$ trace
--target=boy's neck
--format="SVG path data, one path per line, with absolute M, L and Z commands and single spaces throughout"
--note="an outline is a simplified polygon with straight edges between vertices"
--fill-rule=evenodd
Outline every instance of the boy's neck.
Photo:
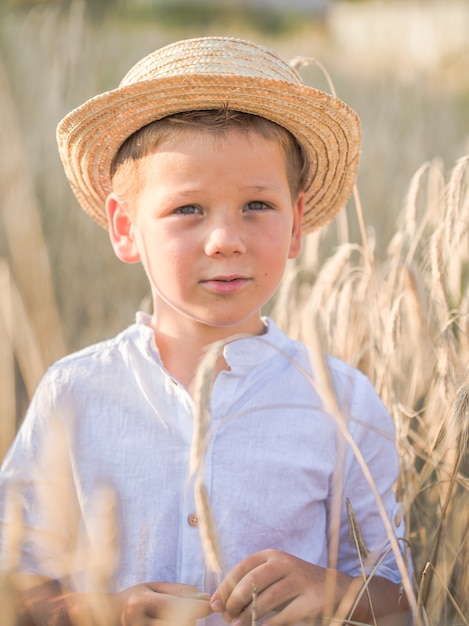
M 155 336 L 155 340 L 161 359 L 166 370 L 191 393 L 196 372 L 201 360 L 205 353 L 208 346 L 218 341 L 226 340 L 238 334 L 235 330 L 224 328 L 213 328 L 209 327 L 201 328 L 197 334 L 192 330 L 182 335 L 180 331 L 176 334 L 167 331 L 153 320 L 152 324 Z M 222 356 L 217 362 L 215 376 L 221 371 L 230 369 Z M 261 320 L 259 320 L 259 332 L 251 334 L 263 334 L 265 327 Z
M 196 371 L 199 364 L 204 353 L 204 350 L 208 344 L 202 344 L 196 341 L 186 340 L 182 342 L 180 338 L 165 334 L 157 329 L 155 332 L 155 340 L 163 363 L 166 370 L 192 394 L 192 387 Z M 229 369 L 225 361 L 222 357 L 216 367 L 216 375 L 224 369 Z

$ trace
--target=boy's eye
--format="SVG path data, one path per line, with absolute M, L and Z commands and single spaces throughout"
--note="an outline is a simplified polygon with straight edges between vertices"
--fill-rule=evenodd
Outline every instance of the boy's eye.
M 184 215 L 190 215 L 201 214 L 201 209 L 198 207 L 194 205 L 186 205 L 179 207 L 172 212 L 174 213 Z
M 253 202 L 249 202 L 246 206 L 246 210 L 249 211 L 262 211 L 270 208 L 270 206 L 264 202 L 260 201 L 251 201 Z

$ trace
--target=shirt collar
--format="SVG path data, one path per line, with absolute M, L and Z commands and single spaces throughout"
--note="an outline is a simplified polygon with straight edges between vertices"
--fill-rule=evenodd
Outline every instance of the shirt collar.
M 224 352 L 225 359 L 230 367 L 252 367 L 275 356 L 285 348 L 287 343 L 287 338 L 271 319 L 267 318 L 261 318 L 266 326 L 266 331 L 263 335 L 240 338 L 228 343 L 225 347 Z
M 266 331 L 263 335 L 238 338 L 227 343 L 224 349 L 224 357 L 230 367 L 253 367 L 285 350 L 289 339 L 285 335 L 270 318 L 263 317 L 262 320 L 266 327 Z M 136 323 L 147 355 L 162 365 L 158 348 L 156 344 L 153 330 L 151 326 L 151 315 L 145 312 L 139 311 L 136 315 Z
M 160 354 L 156 343 L 153 329 L 151 325 L 151 316 L 148 312 L 138 311 L 135 319 L 141 341 L 146 354 L 160 365 L 162 365 Z

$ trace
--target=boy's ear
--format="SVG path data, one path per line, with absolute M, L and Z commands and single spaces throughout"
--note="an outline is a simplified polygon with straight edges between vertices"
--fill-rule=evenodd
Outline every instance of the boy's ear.
M 293 205 L 293 219 L 292 232 L 289 251 L 288 258 L 293 259 L 299 255 L 302 245 L 302 230 L 301 225 L 304 211 L 305 197 L 303 192 L 301 192 Z
M 140 261 L 140 255 L 134 237 L 132 223 L 127 211 L 119 198 L 115 193 L 111 193 L 106 200 L 106 211 L 108 220 L 109 234 L 114 251 L 117 257 L 122 261 L 126 263 L 135 263 Z

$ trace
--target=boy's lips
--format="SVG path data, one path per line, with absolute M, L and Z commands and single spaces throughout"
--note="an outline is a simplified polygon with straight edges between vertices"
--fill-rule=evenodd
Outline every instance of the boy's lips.
M 209 290 L 218 293 L 227 293 L 225 294 L 235 293 L 244 287 L 251 279 L 248 277 L 240 275 L 229 275 L 227 276 L 218 276 L 205 279 L 201 281 Z

